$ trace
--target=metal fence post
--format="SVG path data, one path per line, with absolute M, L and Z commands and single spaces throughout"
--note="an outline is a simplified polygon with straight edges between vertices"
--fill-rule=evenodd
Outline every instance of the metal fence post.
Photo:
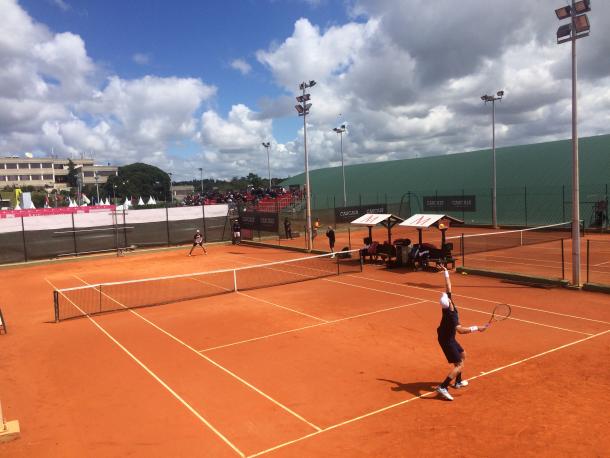
M 590 257 L 589 259 L 590 253 L 590 241 L 591 240 L 587 239 L 586 258 L 586 273 L 587 283 L 589 283 L 589 273 Z
M 71 213 L 72 229 L 73 238 L 74 252 L 77 257 L 78 255 L 78 249 L 77 244 L 76 233 L 74 217 L 74 213 Z
M 166 211 L 166 226 L 167 238 L 167 242 L 168 248 L 171 244 L 170 239 L 169 217 L 169 215 L 167 203 L 166 203 L 165 207 Z
M 527 186 L 524 186 L 524 207 L 525 221 L 525 225 L 526 229 L 528 227 L 527 216 L 528 213 L 527 208 L 528 210 L 527 203 Z
M 28 262 L 27 249 L 26 238 L 25 233 L 24 222 L 24 218 L 22 215 L 21 218 L 22 234 L 23 250 L 24 262 Z

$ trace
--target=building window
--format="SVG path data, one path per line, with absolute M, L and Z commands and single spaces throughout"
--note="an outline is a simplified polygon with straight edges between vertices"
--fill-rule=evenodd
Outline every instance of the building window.
M 94 177 L 94 172 L 92 171 L 85 171 L 84 174 L 85 177 Z
M 39 163 L 30 163 L 30 168 L 34 169 L 38 169 L 41 168 L 41 164 Z
M 8 181 L 18 181 L 18 176 L 14 175 L 10 175 L 9 177 L 8 175 Z
M 42 180 L 42 175 L 31 175 L 31 180 Z
M 62 164 L 57 164 L 57 163 L 53 165 L 55 170 L 56 169 L 62 170 L 64 169 L 64 165 Z
M 6 166 L 7 169 L 17 169 L 17 164 L 15 163 L 7 163 Z
M 19 163 L 18 166 L 19 169 L 29 169 L 29 164 L 27 163 Z
M 42 168 L 52 168 L 53 163 L 45 162 L 47 163 L 42 163 Z
M 53 179 L 53 175 L 49 175 L 45 174 L 44 176 L 43 174 L 43 179 L 45 180 L 52 181 Z

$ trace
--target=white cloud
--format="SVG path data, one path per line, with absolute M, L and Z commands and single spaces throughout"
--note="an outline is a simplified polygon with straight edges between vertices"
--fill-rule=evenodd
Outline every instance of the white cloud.
M 232 68 L 237 70 L 243 75 L 247 75 L 251 70 L 251 66 L 243 59 L 236 59 L 231 62 L 231 66 Z
M 64 0 L 51 0 L 51 3 L 56 6 L 63 11 L 67 11 L 71 9 L 70 5 Z
M 132 57 L 132 59 L 136 64 L 141 65 L 146 65 L 150 64 L 151 60 L 151 55 L 146 53 L 135 53 Z

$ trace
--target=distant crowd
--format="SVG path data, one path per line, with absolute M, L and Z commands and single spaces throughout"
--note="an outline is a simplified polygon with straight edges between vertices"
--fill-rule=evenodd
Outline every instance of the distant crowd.
M 191 206 L 207 205 L 229 203 L 251 205 L 256 206 L 262 201 L 269 201 L 274 200 L 279 197 L 290 196 L 298 199 L 302 197 L 303 193 L 301 190 L 291 190 L 281 187 L 275 187 L 273 188 L 250 188 L 246 191 L 220 191 L 216 190 L 206 191 L 204 193 L 190 194 L 185 197 L 182 205 Z

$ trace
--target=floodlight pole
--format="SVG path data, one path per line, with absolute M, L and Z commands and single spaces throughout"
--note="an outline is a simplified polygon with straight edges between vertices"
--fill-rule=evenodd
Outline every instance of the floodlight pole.
M 268 172 L 269 186 L 269 190 L 271 190 L 272 185 L 270 167 L 270 159 L 269 152 L 270 142 L 264 142 L 263 141 L 262 146 L 266 148 L 268 163 Z
M 94 176 L 96 184 L 97 203 L 98 206 L 99 204 L 100 199 L 99 196 L 99 177 L 97 174 L 97 172 L 95 172 L 95 176 Z
M 200 196 L 203 196 L 203 167 L 202 169 L 201 167 L 197 169 L 201 172 L 200 173 L 201 189 Z
M 572 157 L 573 161 L 572 178 L 572 219 L 571 223 L 572 241 L 572 286 L 581 287 L 580 274 L 581 266 L 580 225 L 579 157 L 578 136 L 577 121 L 577 73 L 576 40 L 589 35 L 589 22 L 586 14 L 581 14 L 591 10 L 589 0 L 572 0 L 570 5 L 555 10 L 556 15 L 559 20 L 570 19 L 570 25 L 561 25 L 557 31 L 557 44 L 571 41 L 572 87 Z M 570 38 L 565 38 L 568 34 Z
M 580 286 L 580 261 L 581 257 L 580 242 L 580 213 L 579 204 L 580 200 L 579 193 L 579 155 L 578 140 L 577 117 L 577 72 L 575 19 L 576 15 L 575 4 L 575 0 L 572 0 L 571 17 L 572 26 L 571 41 L 572 79 L 572 155 L 573 159 L 572 182 L 572 284 L 576 286 Z
M 342 169 L 343 191 L 343 199 L 344 207 L 348 206 L 347 205 L 346 190 L 346 183 L 345 174 L 344 161 L 342 145 L 342 136 L 345 131 L 346 131 L 345 126 L 346 125 L 342 125 L 342 126 L 338 128 L 334 128 L 333 130 L 340 135 L 340 142 L 341 164 Z
M 495 100 L 501 100 L 504 94 L 504 91 L 498 91 L 496 96 L 484 94 L 481 98 L 485 103 L 490 102 L 492 103 L 492 225 L 494 228 L 498 228 L 497 215 L 497 196 L 496 163 L 495 134 Z
M 312 242 L 311 205 L 311 194 L 309 174 L 306 128 L 306 117 L 311 104 L 306 103 L 309 98 L 309 94 L 306 94 L 306 89 L 314 86 L 316 82 L 312 80 L 308 83 L 302 82 L 299 87 L 302 91 L 302 95 L 296 99 L 301 104 L 296 106 L 297 110 L 299 116 L 303 116 L 304 136 L 305 175 L 306 199 L 306 247 L 307 251 L 311 251 L 312 247 Z

